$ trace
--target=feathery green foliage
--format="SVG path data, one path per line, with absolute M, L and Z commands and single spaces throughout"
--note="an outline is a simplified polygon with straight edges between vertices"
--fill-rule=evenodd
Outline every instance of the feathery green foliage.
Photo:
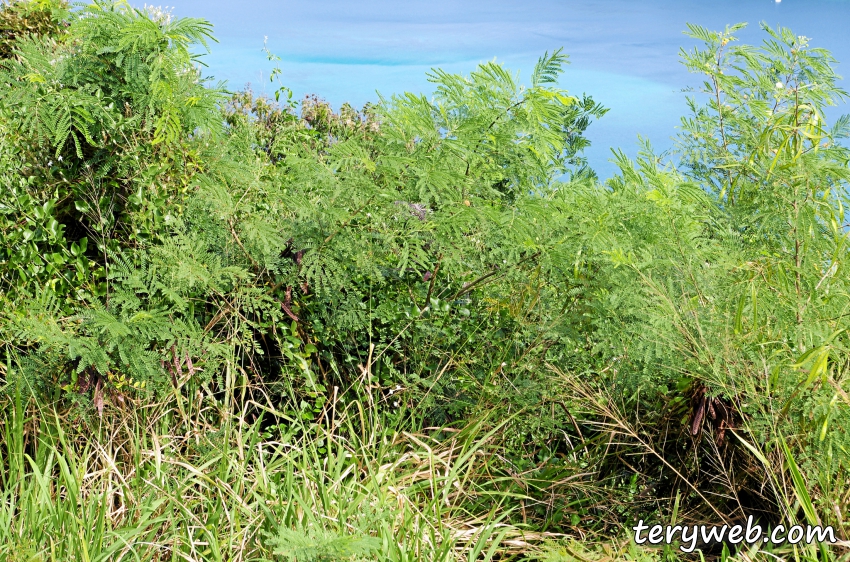
M 69 24 L 66 32 L 55 36 L 28 34 L 15 41 L 14 56 L 0 62 L 0 130 L 3 139 L 0 172 L 7 187 L 2 194 L 3 223 L 0 262 L 3 266 L 0 288 L 25 295 L 48 283 L 56 294 L 77 302 L 104 293 L 105 254 L 156 238 L 178 196 L 186 193 L 188 180 L 198 167 L 190 147 L 191 138 L 221 130 L 217 107 L 223 93 L 200 78 L 190 47 L 211 40 L 211 26 L 202 20 L 182 18 L 171 21 L 171 16 L 135 9 L 124 3 L 96 3 L 64 14 Z
M 0 6 L 0 60 L 13 57 L 16 43 L 26 36 L 41 36 L 54 37 L 63 35 L 67 24 L 62 19 L 68 15 L 68 4 L 63 0 L 5 0 Z

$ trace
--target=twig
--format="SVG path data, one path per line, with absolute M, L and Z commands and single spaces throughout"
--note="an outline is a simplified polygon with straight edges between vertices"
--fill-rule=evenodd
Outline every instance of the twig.
M 436 277 L 439 271 L 442 257 L 442 254 L 439 255 L 437 263 L 433 272 L 430 279 L 429 289 L 428 290 L 425 301 L 425 307 L 430 306 L 430 301 L 431 295 L 433 290 Z

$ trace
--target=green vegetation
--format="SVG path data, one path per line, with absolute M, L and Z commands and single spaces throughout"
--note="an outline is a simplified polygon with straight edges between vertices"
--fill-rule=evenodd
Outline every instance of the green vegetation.
M 193 52 L 213 41 L 210 23 L 104 1 L 71 9 L 59 0 L 14 0 L 0 7 L 0 398 L 0 558 L 16 561 L 274 561 L 673 560 L 685 557 L 673 546 L 651 549 L 632 544 L 630 528 L 640 519 L 659 524 L 735 524 L 751 515 L 766 527 L 802 523 L 830 525 L 846 540 L 850 482 L 850 285 L 847 273 L 849 151 L 837 142 L 849 132 L 849 118 L 827 125 L 823 109 L 843 99 L 830 55 L 785 29 L 766 28 L 762 47 L 737 45 L 737 26 L 718 32 L 688 27 L 703 47 L 681 55 L 687 69 L 704 76 L 704 91 L 692 100 L 674 151 L 662 160 L 647 142 L 636 162 L 615 151 L 620 174 L 602 184 L 582 156 L 586 129 L 606 111 L 589 97 L 576 97 L 556 87 L 567 57 L 560 51 L 543 55 L 526 82 L 494 62 L 481 65 L 466 77 L 433 70 L 434 96 L 398 95 L 358 110 L 346 105 L 337 112 L 315 95 L 296 103 L 282 85 L 273 100 L 211 84 L 198 69 Z M 846 560 L 845 546 L 701 544 L 704 560 Z

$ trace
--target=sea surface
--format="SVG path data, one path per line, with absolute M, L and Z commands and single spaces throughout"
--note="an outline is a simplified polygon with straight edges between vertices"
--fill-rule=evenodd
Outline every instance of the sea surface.
M 760 43 L 766 36 L 759 23 L 789 27 L 795 34 L 811 37 L 811 46 L 828 48 L 838 60 L 850 65 L 850 0 L 590 0 L 375 0 L 366 1 L 316 0 L 174 0 L 174 15 L 201 17 L 213 22 L 218 43 L 211 45 L 211 53 L 204 57 L 207 74 L 226 81 L 230 89 L 240 89 L 249 83 L 255 92 L 271 94 L 278 88 L 268 78 L 275 64 L 283 71 L 278 81 L 293 90 L 297 99 L 314 92 L 337 107 L 346 101 L 358 107 L 381 96 L 404 92 L 428 93 L 434 90 L 425 73 L 437 66 L 451 72 L 469 73 L 480 62 L 494 59 L 527 79 L 541 54 L 562 47 L 571 59 L 560 85 L 574 94 L 588 93 L 611 110 L 586 132 L 592 144 L 586 155 L 602 179 L 617 171 L 611 162 L 611 148 L 620 148 L 630 155 L 636 155 L 639 135 L 648 139 L 659 152 L 669 148 L 686 109 L 684 88 L 700 86 L 701 78 L 688 73 L 679 61 L 680 48 L 693 48 L 697 43 L 682 34 L 689 21 L 715 30 L 742 21 L 750 25 L 738 35 L 744 43 Z M 832 119 L 850 110 L 846 102 L 826 114 Z M 263 51 L 264 43 L 281 61 L 270 63 Z M 841 80 L 842 87 L 850 90 L 850 80 Z

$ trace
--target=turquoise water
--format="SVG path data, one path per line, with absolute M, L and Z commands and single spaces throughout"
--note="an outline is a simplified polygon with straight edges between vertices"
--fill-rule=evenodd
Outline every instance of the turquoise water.
M 315 92 L 337 107 L 345 101 L 358 106 L 377 99 L 376 90 L 384 95 L 405 91 L 431 92 L 425 73 L 434 66 L 457 72 L 470 72 L 479 61 L 496 59 L 527 77 L 537 58 L 545 51 L 563 47 L 572 60 L 560 85 L 575 94 L 588 93 L 612 110 L 588 130 L 590 162 L 603 178 L 613 174 L 609 149 L 616 146 L 634 155 L 638 133 L 648 138 L 658 150 L 668 148 L 685 107 L 682 87 L 699 85 L 698 77 L 688 74 L 678 62 L 679 49 L 694 44 L 681 34 L 687 21 L 716 29 L 744 20 L 751 25 L 739 35 L 746 42 L 762 41 L 759 22 L 790 27 L 797 34 L 812 37 L 812 45 L 830 49 L 839 61 L 850 61 L 850 41 L 845 36 L 850 19 L 850 0 L 644 0 L 640 1 L 612 0 L 579 1 L 561 0 L 486 1 L 480 0 L 431 0 L 344 2 L 336 0 L 293 1 L 251 0 L 225 2 L 221 0 L 177 0 L 175 15 L 203 17 L 213 22 L 219 42 L 205 58 L 209 73 L 235 89 L 250 83 L 255 91 L 271 93 L 275 88 L 267 79 L 273 66 L 262 51 L 265 36 L 270 50 L 280 57 L 281 81 L 299 96 Z M 830 118 L 850 111 L 846 105 L 830 112 Z

